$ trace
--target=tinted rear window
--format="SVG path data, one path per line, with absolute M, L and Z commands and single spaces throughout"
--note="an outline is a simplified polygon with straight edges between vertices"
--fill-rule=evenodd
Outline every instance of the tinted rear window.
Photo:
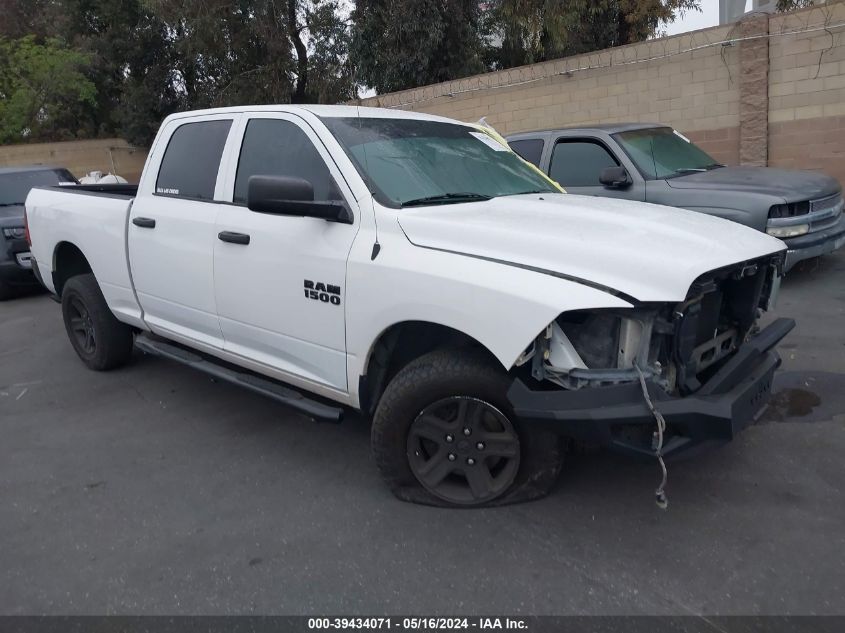
M 543 139 L 526 139 L 522 140 L 509 141 L 508 143 L 512 150 L 524 159 L 539 167 L 544 144 Z
M 232 120 L 217 120 L 182 124 L 171 136 L 162 161 L 156 185 L 156 193 L 195 199 L 212 200 L 222 155 Z
M 44 170 L 30 170 L 0 174 L 0 206 L 22 205 L 31 189 L 37 186 L 51 186 L 63 183 L 77 183 L 76 179 L 67 171 L 63 169 L 46 169 Z

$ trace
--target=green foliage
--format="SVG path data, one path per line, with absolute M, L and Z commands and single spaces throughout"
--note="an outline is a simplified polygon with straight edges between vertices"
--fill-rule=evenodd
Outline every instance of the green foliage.
M 76 133 L 76 122 L 73 115 L 80 105 L 95 103 L 96 88 L 83 72 L 91 60 L 83 53 L 66 48 L 57 39 L 50 39 L 41 44 L 37 43 L 34 36 L 27 36 L 16 40 L 0 39 L 0 143 L 11 143 L 23 141 L 74 137 Z
M 81 109 L 77 114 L 85 136 L 119 135 L 134 143 L 145 145 L 151 141 L 161 119 L 178 108 L 180 103 L 173 81 L 173 58 L 165 24 L 138 0 L 122 0 L 104 3 L 100 0 L 63 0 L 64 20 L 61 26 L 62 35 L 91 57 L 90 78 L 97 86 L 97 101 L 92 107 Z
M 351 41 L 351 31 L 345 18 L 342 0 L 324 0 L 320 2 L 314 2 L 306 16 L 306 26 L 311 38 L 311 52 L 309 60 L 310 85 L 307 90 L 311 101 L 319 103 L 340 103 L 354 98 L 357 94 L 355 79 L 356 73 L 349 56 L 349 49 Z
M 188 106 L 194 108 L 246 103 L 283 103 L 293 100 L 302 101 L 335 102 L 352 98 L 355 92 L 347 56 L 349 30 L 341 15 L 341 0 L 202 0 L 148 0 L 148 5 L 165 24 L 173 54 L 178 83 Z
M 350 54 L 361 82 L 381 92 L 393 91 L 467 76 L 485 70 L 482 60 L 482 27 L 478 0 L 359 0 L 352 15 L 353 27 Z
M 33 43 L 59 37 L 86 60 L 82 85 L 95 87 L 94 96 L 66 106 L 65 116 L 75 122 L 73 129 L 61 129 L 61 139 L 69 136 L 88 137 L 117 134 L 138 145 L 149 145 L 162 118 L 174 111 L 248 103 L 282 103 L 294 101 L 336 103 L 356 96 L 354 73 L 347 54 L 351 33 L 345 19 L 344 0 L 77 0 L 3 0 L 5 16 L 0 23 L 0 37 L 15 38 L 32 33 Z
M 349 21 L 347 0 L 3 0 L 4 19 L 0 23 L 0 126 L 0 141 L 119 135 L 136 144 L 149 145 L 163 116 L 178 110 L 248 103 L 316 102 L 335 103 L 355 98 L 359 84 L 387 92 L 460 78 L 491 69 L 503 68 L 640 41 L 652 36 L 683 11 L 698 9 L 699 0 L 488 0 L 358 0 Z M 783 1 L 783 5 L 807 4 L 807 0 Z

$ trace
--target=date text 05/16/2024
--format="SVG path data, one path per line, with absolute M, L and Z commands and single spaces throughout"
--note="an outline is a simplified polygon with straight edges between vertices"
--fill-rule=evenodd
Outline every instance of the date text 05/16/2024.
M 527 622 L 521 618 L 481 617 L 468 618 L 464 617 L 403 617 L 399 618 L 383 617 L 346 617 L 320 618 L 308 618 L 308 630 L 339 630 L 343 629 L 354 630 L 360 629 L 414 631 L 451 630 L 527 630 Z

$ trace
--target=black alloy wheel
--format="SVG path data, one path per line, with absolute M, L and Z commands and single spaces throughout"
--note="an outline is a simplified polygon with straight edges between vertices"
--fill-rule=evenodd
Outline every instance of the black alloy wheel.
M 62 317 L 70 342 L 80 359 L 92 370 L 101 371 L 112 369 L 126 364 L 131 358 L 134 341 L 133 331 L 130 326 L 117 320 L 107 304 L 105 299 L 93 274 L 88 273 L 74 276 L 67 280 L 61 290 Z
M 505 492 L 512 484 L 519 470 L 520 460 L 520 447 L 519 438 L 511 422 L 499 409 L 480 399 L 464 396 L 453 396 L 436 401 L 423 409 L 410 425 L 407 440 L 407 455 L 410 469 L 421 485 L 438 498 L 456 505 L 477 505 L 496 498 Z
M 69 302 L 68 308 L 69 324 L 69 328 L 73 335 L 80 350 L 87 355 L 94 355 L 97 345 L 93 320 L 88 310 L 81 300 L 77 297 L 73 297 Z

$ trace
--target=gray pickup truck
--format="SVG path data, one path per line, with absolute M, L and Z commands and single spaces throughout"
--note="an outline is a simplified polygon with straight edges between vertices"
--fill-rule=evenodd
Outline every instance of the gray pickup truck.
M 0 300 L 10 299 L 23 292 L 41 287 L 33 273 L 29 244 L 27 245 L 24 215 L 24 202 L 30 190 L 37 186 L 50 186 L 62 184 L 78 184 L 77 180 L 66 169 L 41 165 L 0 168 Z
M 735 221 L 782 239 L 788 247 L 785 271 L 802 260 L 832 252 L 845 244 L 845 218 L 841 185 L 834 179 L 821 173 L 757 167 L 729 167 L 719 163 L 677 131 L 657 124 L 628 123 L 521 133 L 506 137 L 511 148 L 525 159 L 535 164 L 572 194 L 613 197 L 685 208 Z

